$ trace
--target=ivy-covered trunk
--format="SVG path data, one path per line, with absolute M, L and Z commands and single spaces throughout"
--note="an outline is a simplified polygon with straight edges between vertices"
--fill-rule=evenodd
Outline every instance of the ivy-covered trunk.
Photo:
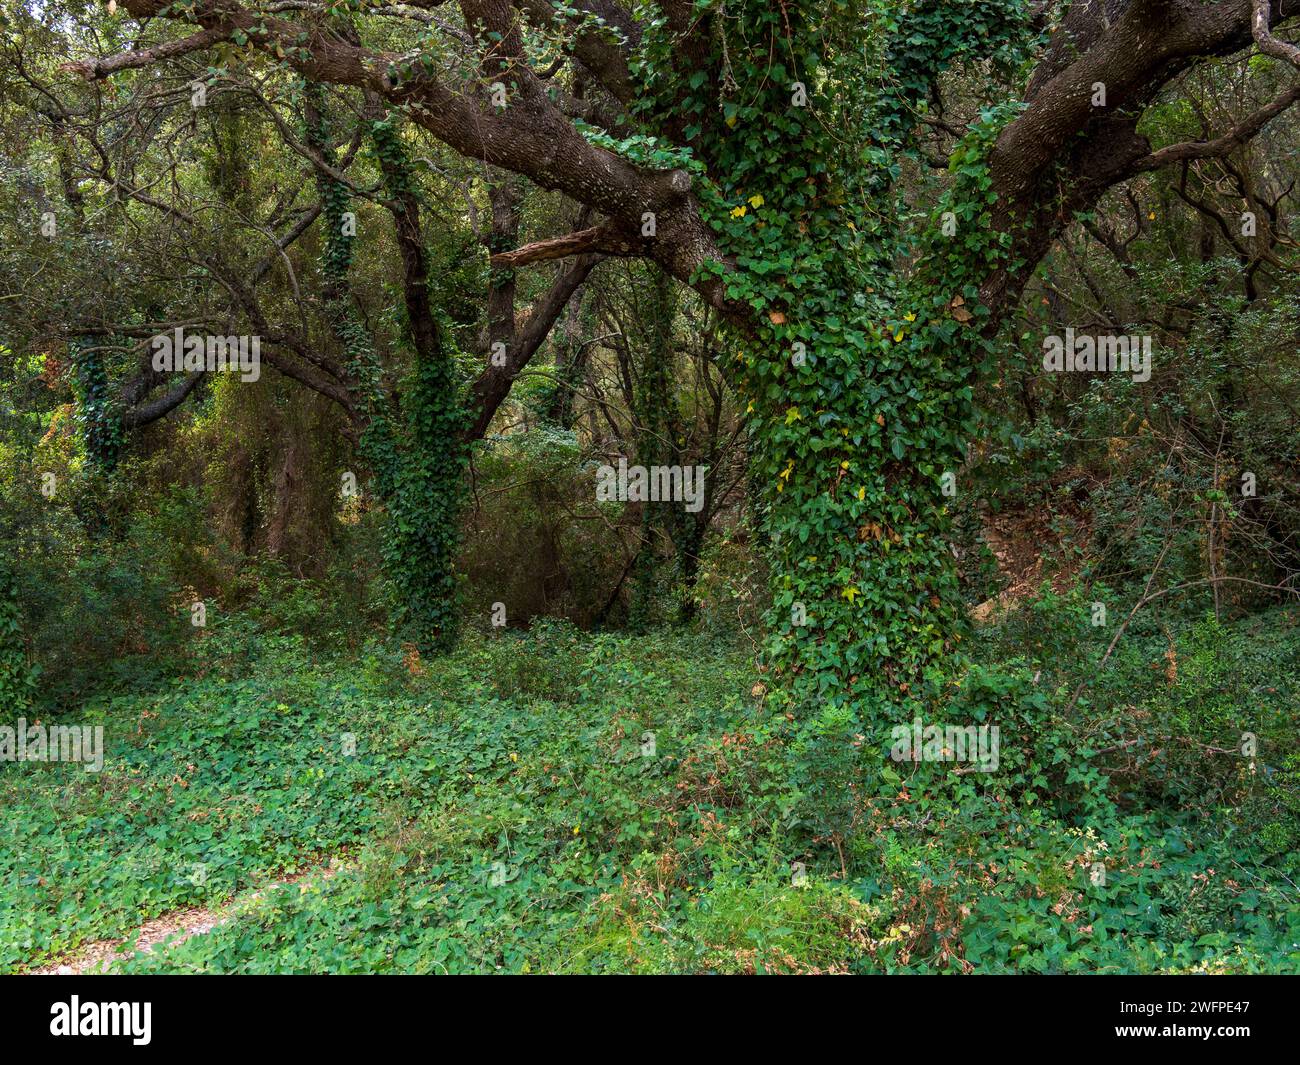
M 754 398 L 751 429 L 757 448 L 758 474 L 766 492 L 773 579 L 769 654 L 771 663 L 802 695 L 820 700 L 886 706 L 928 693 L 931 667 L 955 649 L 959 617 L 953 561 L 945 535 L 948 527 L 942 476 L 958 469 L 965 403 L 944 392 L 940 348 L 923 335 L 908 344 L 905 325 L 856 316 L 809 345 L 810 364 L 798 371 L 789 364 L 788 345 L 780 339 L 746 358 L 746 394 Z
M 974 17 L 951 5 L 920 5 L 896 31 L 888 65 L 897 78 L 882 91 L 851 56 L 880 49 L 848 4 L 792 3 L 774 9 L 756 0 L 729 6 L 712 45 L 727 76 L 721 110 L 701 102 L 683 131 L 704 161 L 697 190 L 728 262 L 714 267 L 737 337 L 740 385 L 751 443 L 752 481 L 762 495 L 773 564 L 768 660 L 782 689 L 807 711 L 849 705 L 862 726 L 901 720 L 914 700 L 932 697 L 961 638 L 961 613 L 946 514 L 973 425 L 973 383 L 989 330 L 977 289 L 1004 247 L 988 226 L 989 184 L 982 160 L 1004 115 L 989 113 L 975 126 L 957 155 L 948 197 L 908 233 L 898 227 L 909 207 L 894 200 L 894 180 L 916 103 L 938 70 L 960 58 L 951 20 Z M 1014 5 L 989 4 L 976 17 L 987 21 L 982 47 L 1018 33 Z M 655 90 L 678 101 L 689 89 L 664 78 Z M 835 97 L 821 98 L 817 86 L 830 78 Z
M 0 557 L 0 713 L 7 715 L 23 712 L 31 706 L 31 680 L 22 628 L 22 618 L 15 575 L 7 562 Z
M 428 294 L 429 280 L 409 159 L 391 118 L 369 122 L 370 141 L 385 181 L 403 264 L 404 311 L 400 343 L 413 360 L 413 368 L 399 395 L 390 395 L 384 384 L 383 368 L 350 289 L 348 277 L 357 225 L 348 187 L 318 171 L 325 247 L 322 265 L 327 316 L 345 357 L 345 367 L 363 425 L 359 451 L 372 470 L 375 489 L 387 509 L 382 556 L 395 623 L 422 650 L 441 652 L 454 647 L 457 631 L 455 560 L 459 543 L 459 520 L 465 493 L 464 413 L 452 349 Z M 332 158 L 323 94 L 318 85 L 308 83 L 305 95 L 308 144 L 324 158 Z
M 74 388 L 77 400 L 76 422 L 87 459 L 98 472 L 111 473 L 117 466 L 123 442 L 123 432 L 120 415 L 112 398 L 102 350 L 93 337 L 79 337 L 69 342 L 69 354 L 72 360 Z
M 635 463 L 649 470 L 656 466 L 673 464 L 675 450 L 671 436 L 672 420 L 669 409 L 672 402 L 673 350 L 672 334 L 675 305 L 672 278 L 655 269 L 651 285 L 649 308 L 648 342 L 632 398 L 636 437 Z M 674 520 L 672 511 L 683 504 L 669 500 L 649 500 L 643 500 L 639 547 L 635 567 L 629 620 L 633 628 L 643 629 L 653 620 L 656 604 L 662 599 L 663 565 L 656 551 L 656 541 L 660 535 L 669 532 Z

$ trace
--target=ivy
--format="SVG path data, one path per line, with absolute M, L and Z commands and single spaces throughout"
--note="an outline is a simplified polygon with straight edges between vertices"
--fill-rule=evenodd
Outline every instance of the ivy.
M 403 397 L 406 431 L 397 479 L 389 496 L 389 535 L 384 550 L 400 618 L 411 631 L 418 645 L 437 651 L 448 651 L 454 646 L 458 627 L 457 586 L 454 567 L 459 541 L 459 523 L 465 496 L 465 472 L 469 453 L 464 438 L 466 415 L 448 328 L 442 322 L 436 332 L 438 349 L 423 357 L 416 351 L 415 369 Z M 388 196 L 396 201 L 413 194 L 412 167 L 392 119 L 373 122 L 370 128 L 373 149 L 382 162 Z M 403 314 L 402 344 L 414 353 L 409 319 Z
M 0 559 L 0 713 L 7 715 L 23 712 L 31 706 L 32 697 L 31 680 L 22 628 L 22 615 L 18 599 L 18 590 L 15 575 L 7 563 Z
M 789 699 L 811 717 L 838 706 L 852 708 L 852 729 L 878 728 L 911 712 L 912 703 L 939 695 L 962 638 L 962 613 L 950 548 L 942 475 L 959 470 L 974 421 L 974 381 L 987 346 L 977 284 L 1003 253 L 1004 243 L 989 225 L 992 191 L 983 159 L 1009 113 L 1005 108 L 984 115 L 954 156 L 952 187 L 929 232 L 899 232 L 901 206 L 888 203 L 910 128 L 940 71 L 978 55 L 1008 64 L 1019 61 L 1027 34 L 1022 3 L 921 3 L 873 22 L 858 6 L 840 2 L 770 4 L 755 0 L 696 4 L 698 17 L 712 23 L 713 66 L 724 73 L 717 85 L 676 72 L 678 44 L 663 18 L 645 9 L 646 37 L 635 71 L 642 82 L 645 120 L 664 123 L 688 114 L 691 160 L 700 160 L 715 180 L 696 185 L 728 263 L 706 268 L 724 282 L 729 299 L 749 305 L 755 327 L 736 337 L 738 376 L 773 560 L 766 658 Z M 622 153 L 664 165 L 664 151 L 645 139 L 621 142 Z M 886 37 L 878 79 L 861 62 Z M 940 233 L 942 209 L 958 218 L 957 239 Z M 910 258 L 916 265 L 902 276 L 897 264 Z
M 116 468 L 124 443 L 120 409 L 112 397 L 101 350 L 92 344 L 92 338 L 81 338 L 69 342 L 74 372 L 73 380 L 76 399 L 76 423 L 81 441 L 88 459 L 95 468 L 103 472 L 110 472 Z
M 459 519 L 464 497 L 464 470 L 469 458 L 463 440 L 464 408 L 447 329 L 438 329 L 440 349 L 429 359 L 416 358 L 414 370 L 399 400 L 385 390 L 382 365 L 346 281 L 352 263 L 355 227 L 346 216 L 352 200 L 348 186 L 318 171 L 325 242 L 321 262 L 327 318 L 344 352 L 344 368 L 364 421 L 359 450 L 372 471 L 374 488 L 388 510 L 382 556 L 394 620 L 422 650 L 445 651 L 454 645 L 457 629 L 455 558 L 459 540 Z M 411 165 L 391 118 L 369 123 L 370 142 L 385 175 L 388 196 L 397 199 L 412 193 Z M 328 156 L 330 140 L 323 93 L 316 83 L 306 85 L 307 142 L 319 155 Z M 402 315 L 401 346 L 411 353 L 410 324 Z

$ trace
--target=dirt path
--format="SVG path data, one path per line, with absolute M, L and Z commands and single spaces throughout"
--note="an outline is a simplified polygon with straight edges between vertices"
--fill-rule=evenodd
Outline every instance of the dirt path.
M 187 909 L 173 911 L 145 922 L 132 935 L 119 939 L 95 941 L 41 968 L 27 970 L 25 975 L 74 975 L 100 973 L 115 961 L 131 957 L 138 953 L 150 953 L 161 944 L 172 946 L 198 935 L 207 934 L 215 928 L 252 911 L 267 892 L 279 887 L 304 881 L 321 882 L 332 878 L 344 865 L 336 857 L 327 864 L 315 866 L 283 879 L 269 882 L 257 890 L 232 898 L 227 904 L 215 909 Z M 134 949 L 125 949 L 133 942 L 137 943 Z

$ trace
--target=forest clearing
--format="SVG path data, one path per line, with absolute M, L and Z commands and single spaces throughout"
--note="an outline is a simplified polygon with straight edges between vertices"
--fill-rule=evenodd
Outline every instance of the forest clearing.
M 1294 974 L 1300 971 L 1300 47 L 1300 3 L 1247 0 L 0 0 L 0 972 L 10 974 Z M 75 1005 L 54 1016 L 52 1036 L 79 1034 Z

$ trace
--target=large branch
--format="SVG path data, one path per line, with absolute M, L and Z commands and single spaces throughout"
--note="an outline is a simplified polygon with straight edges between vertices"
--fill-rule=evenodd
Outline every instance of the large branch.
M 397 55 L 373 51 L 349 42 L 319 24 L 292 22 L 250 12 L 234 0 L 209 0 L 196 5 L 191 16 L 207 29 L 244 30 L 252 45 L 285 62 L 311 80 L 372 90 L 391 104 L 409 108 L 412 119 L 458 153 L 521 174 L 544 189 L 557 190 L 637 232 L 647 211 L 655 215 L 657 236 L 647 246 L 647 254 L 678 279 L 688 282 L 705 261 L 722 257 L 691 193 L 691 178 L 684 170 L 647 171 L 585 139 L 547 94 L 547 87 L 518 55 L 523 47 L 516 13 L 505 0 L 468 0 L 461 6 L 488 60 L 495 60 L 509 94 L 505 108 L 493 108 L 489 93 L 471 94 L 454 91 L 423 69 L 400 73 Z M 134 18 L 144 19 L 171 12 L 164 0 L 124 0 L 124 7 Z M 714 306 L 724 306 L 723 287 L 714 278 L 696 286 Z M 104 62 L 142 66 L 138 52 Z
M 1200 57 L 1229 54 L 1250 44 L 1249 18 L 1244 2 L 1206 4 L 1193 0 L 1132 0 L 1117 21 L 1091 43 L 1087 50 L 1045 82 L 1032 79 L 1028 109 L 1002 131 L 989 159 L 1000 196 L 1018 202 L 1027 196 L 1047 172 L 1083 139 L 1103 137 L 1116 118 L 1136 117 L 1160 87 Z M 1094 84 L 1105 86 L 1106 104 L 1102 107 L 1093 106 Z
M 648 245 L 645 239 L 635 237 L 620 227 L 602 225 L 531 243 L 510 251 L 493 254 L 490 258 L 491 266 L 512 269 L 536 262 L 547 261 L 596 252 L 617 256 L 641 256 L 647 253 Z
M 1241 147 L 1259 133 L 1266 124 L 1300 100 L 1300 85 L 1296 85 L 1281 94 L 1269 104 L 1234 125 L 1222 135 L 1209 141 L 1179 143 L 1168 146 L 1150 154 L 1132 164 L 1133 171 L 1149 171 L 1187 160 L 1224 156 Z
M 1252 36 L 1262 52 L 1289 63 L 1300 68 L 1300 47 L 1277 38 L 1271 31 L 1274 3 L 1270 0 L 1253 0 L 1252 11 Z
M 635 89 L 628 65 L 628 55 L 640 43 L 641 26 L 625 8 L 608 0 L 577 0 L 567 6 L 580 14 L 576 19 L 565 15 L 549 0 L 517 0 L 517 5 L 533 25 L 548 27 L 564 24 L 576 25 L 576 32 L 566 43 L 568 50 L 598 82 L 605 89 L 624 106 L 632 101 Z M 593 24 L 593 19 L 600 19 L 600 26 Z M 620 37 L 625 45 L 611 38 Z
M 125 429 L 134 430 L 158 420 L 169 413 L 183 402 L 200 382 L 204 375 L 204 371 L 196 371 L 189 374 L 167 392 L 147 403 L 127 409 L 122 416 L 122 424 Z
M 1090 0 L 1073 6 L 1029 83 L 1027 109 L 1002 131 L 988 159 L 997 199 L 994 225 L 1015 237 L 1014 266 L 994 271 L 981 286 L 981 298 L 993 311 L 994 324 L 1012 308 L 1035 264 L 1079 211 L 1094 205 L 1107 189 L 1146 169 L 1185 158 L 1231 150 L 1296 101 L 1289 91 L 1214 141 L 1173 147 L 1161 156 L 1137 130 L 1139 118 L 1161 88 L 1201 58 L 1230 55 L 1252 45 L 1252 0 L 1223 0 L 1214 4 L 1193 0 L 1130 0 L 1118 3 Z M 1269 3 L 1266 22 L 1275 24 L 1300 8 L 1294 0 Z M 1093 106 L 1095 84 L 1105 85 L 1106 106 Z
M 138 68 L 206 49 L 227 38 L 234 27 L 215 20 L 208 28 L 188 37 L 169 41 L 147 48 L 120 54 L 104 59 L 93 59 L 63 64 L 60 69 L 75 73 L 88 80 L 102 80 L 119 71 Z

